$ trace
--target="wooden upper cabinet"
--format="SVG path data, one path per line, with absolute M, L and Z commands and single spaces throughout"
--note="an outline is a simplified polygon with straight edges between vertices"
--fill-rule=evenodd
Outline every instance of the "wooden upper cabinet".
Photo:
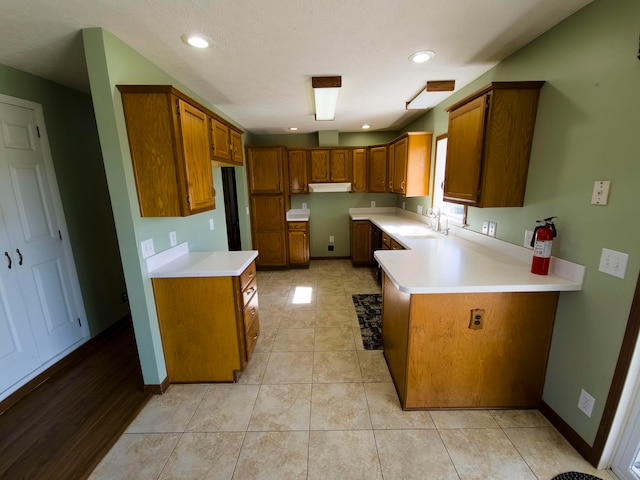
M 209 120 L 210 126 L 211 156 L 212 161 L 230 165 L 243 166 L 242 145 L 242 133 L 232 128 L 225 123 L 215 118 L 211 117 Z
M 432 136 L 432 132 L 408 132 L 391 143 L 389 159 L 389 168 L 391 192 L 408 196 L 425 196 L 429 194 L 430 165 Z
M 350 149 L 332 149 L 310 149 L 311 183 L 344 182 L 350 181 Z
M 294 194 L 304 194 L 308 193 L 307 170 L 307 150 L 288 150 L 289 187 L 289 193 Z
M 317 149 L 310 150 L 311 178 L 311 183 L 317 183 L 330 182 L 331 179 L 330 174 L 330 157 L 329 150 Z
M 351 191 L 358 193 L 367 192 L 367 148 L 357 148 L 352 150 L 352 163 L 353 167 L 352 172 L 352 186 Z
M 379 146 L 377 147 L 371 147 L 369 151 L 368 180 L 368 191 L 374 193 L 385 193 L 387 190 L 387 146 Z M 354 172 L 355 170 L 355 156 L 354 154 Z
M 540 88 L 544 82 L 494 82 L 448 108 L 449 118 L 447 156 L 445 171 L 444 201 L 480 207 L 519 207 L 523 205 L 532 142 Z
M 285 151 L 283 147 L 275 146 L 277 147 L 251 147 L 247 149 L 247 171 L 250 193 L 255 194 L 280 194 L 285 192 L 285 178 L 283 164 Z
M 209 131 L 206 111 L 198 104 L 171 86 L 117 85 L 121 93 L 141 216 L 152 217 L 186 216 L 215 208 L 212 172 L 209 153 Z

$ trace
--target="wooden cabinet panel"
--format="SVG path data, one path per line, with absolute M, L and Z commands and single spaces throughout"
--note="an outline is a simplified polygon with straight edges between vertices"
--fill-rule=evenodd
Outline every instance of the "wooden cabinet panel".
M 242 133 L 232 129 L 230 129 L 229 136 L 230 134 L 231 152 L 231 162 L 239 166 L 243 166 L 243 159 Z
M 558 297 L 558 292 L 522 293 L 501 292 L 497 293 L 434 294 L 407 295 L 401 292 L 385 277 L 383 289 L 383 339 L 386 358 L 403 407 L 407 409 L 432 408 L 538 408 L 541 398 Z M 472 309 L 484 309 L 482 329 L 469 329 Z
M 389 167 L 391 192 L 409 196 L 424 196 L 429 194 L 430 163 L 432 136 L 432 132 L 409 132 L 393 142 L 389 151 Z
M 449 114 L 449 124 L 444 199 L 451 202 L 482 207 L 519 207 L 523 205 L 540 88 L 544 82 L 494 82 L 448 108 Z
M 368 191 L 374 193 L 385 193 L 387 190 L 387 146 L 370 147 L 369 157 L 368 180 Z M 354 156 L 354 171 L 355 169 L 355 154 Z
M 256 293 L 245 306 L 243 310 L 243 315 L 245 330 L 245 336 L 244 334 L 245 341 L 246 361 L 248 362 L 251 358 L 260 334 L 259 307 L 258 296 Z
M 209 158 L 209 143 L 206 112 L 188 101 L 185 96 L 170 86 L 140 86 L 118 85 L 122 99 L 141 215 L 147 217 L 186 216 L 214 208 L 213 177 Z
M 230 130 L 228 126 L 212 118 L 210 120 L 210 127 L 212 148 L 211 148 L 213 160 L 223 159 L 228 161 L 231 157 L 231 153 Z
M 311 183 L 319 183 L 330 182 L 330 167 L 329 150 L 323 150 L 315 149 L 310 151 L 311 175 Z
M 247 171 L 250 193 L 255 194 L 263 194 L 284 193 L 284 171 L 283 167 L 284 151 L 284 147 L 260 147 L 260 148 L 247 148 Z
M 307 170 L 307 150 L 288 150 L 289 183 L 289 194 L 304 194 L 308 193 Z
M 289 252 L 289 265 L 292 267 L 308 267 L 310 262 L 310 244 L 308 222 L 288 222 Z
M 352 150 L 352 192 L 359 193 L 367 191 L 367 170 L 368 166 L 367 157 L 367 148 L 357 148 Z
M 351 261 L 354 266 L 370 266 L 372 257 L 371 238 L 371 223 L 367 220 L 351 220 Z
M 332 149 L 330 152 L 330 182 L 348 182 L 350 179 L 349 175 L 350 167 L 350 149 Z
M 282 197 L 277 195 L 264 195 L 262 196 L 253 196 L 251 199 L 251 210 L 253 218 L 253 226 L 256 231 L 284 231 L 285 213 Z

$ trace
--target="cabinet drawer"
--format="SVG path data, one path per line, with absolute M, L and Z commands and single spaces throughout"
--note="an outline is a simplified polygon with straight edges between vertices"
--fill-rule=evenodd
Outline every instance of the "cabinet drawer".
M 255 348 L 257 342 L 259 338 L 260 332 L 260 323 L 257 315 L 252 322 L 249 328 L 245 332 L 246 359 L 249 361 Z
M 391 239 L 391 249 L 394 250 L 404 250 L 404 248 L 400 243 L 393 239 Z
M 256 266 L 254 261 L 240 274 L 240 287 L 243 291 L 247 286 L 256 276 Z
M 247 335 L 250 330 L 254 321 L 259 321 L 259 310 L 258 295 L 255 295 L 245 307 L 243 310 L 244 328 Z
M 307 228 L 307 222 L 288 222 L 288 227 L 290 231 L 299 230 L 306 230 Z
M 251 298 L 257 291 L 257 285 L 255 277 L 249 284 L 242 292 L 243 298 L 243 306 L 248 304 L 248 303 Z
M 386 249 L 391 249 L 391 238 L 387 233 L 383 232 L 382 235 L 382 243 L 385 248 L 386 246 Z

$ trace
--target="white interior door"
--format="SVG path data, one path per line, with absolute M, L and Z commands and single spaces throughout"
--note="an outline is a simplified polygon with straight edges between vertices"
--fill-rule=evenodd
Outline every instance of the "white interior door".
M 83 338 L 87 332 L 82 326 L 85 314 L 79 304 L 72 277 L 76 275 L 70 256 L 70 250 L 63 240 L 61 220 L 62 214 L 61 209 L 56 208 L 59 198 L 52 165 L 48 165 L 50 157 L 47 144 L 40 136 L 44 128 L 43 122 L 38 122 L 39 110 L 25 102 L 19 106 L 0 98 L 0 203 L 2 207 L 11 253 L 14 258 L 14 269 L 25 304 L 27 315 L 41 363 L 46 362 Z

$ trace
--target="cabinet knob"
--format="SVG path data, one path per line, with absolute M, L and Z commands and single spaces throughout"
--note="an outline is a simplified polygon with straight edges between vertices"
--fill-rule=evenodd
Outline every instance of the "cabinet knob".
M 256 308 L 253 308 L 250 313 L 251 316 L 255 316 L 257 312 Z
M 249 294 L 255 292 L 255 287 L 252 287 L 248 289 L 247 292 Z
M 258 336 L 258 333 L 255 333 L 252 337 L 253 340 L 257 340 Z

